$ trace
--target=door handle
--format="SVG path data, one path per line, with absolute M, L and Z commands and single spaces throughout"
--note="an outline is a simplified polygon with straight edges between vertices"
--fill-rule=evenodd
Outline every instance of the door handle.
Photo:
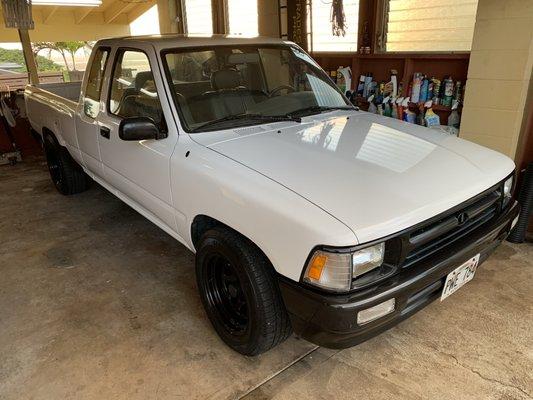
M 100 135 L 105 138 L 108 139 L 110 139 L 110 128 L 103 126 L 101 126 L 100 129 Z

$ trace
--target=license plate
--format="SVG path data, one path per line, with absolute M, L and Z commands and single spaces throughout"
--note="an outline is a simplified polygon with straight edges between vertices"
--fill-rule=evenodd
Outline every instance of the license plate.
M 476 255 L 464 263 L 453 271 L 448 274 L 446 280 L 441 296 L 441 301 L 457 291 L 459 289 L 468 282 L 473 279 L 479 262 L 480 254 Z

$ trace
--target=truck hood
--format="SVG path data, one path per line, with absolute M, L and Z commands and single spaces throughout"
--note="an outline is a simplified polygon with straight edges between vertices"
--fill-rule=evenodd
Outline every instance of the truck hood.
M 514 170 L 514 163 L 504 155 L 437 130 L 429 129 L 389 118 L 358 111 L 325 113 L 307 118 L 300 125 L 292 122 L 241 128 L 223 132 L 214 132 L 192 135 L 194 140 L 242 164 L 275 181 L 310 201 L 348 226 L 362 243 L 395 233 L 432 217 L 465 201 L 502 180 Z

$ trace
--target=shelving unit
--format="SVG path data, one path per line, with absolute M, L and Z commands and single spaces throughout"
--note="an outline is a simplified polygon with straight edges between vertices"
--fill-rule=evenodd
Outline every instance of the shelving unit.
M 336 70 L 340 66 L 350 66 L 352 70 L 352 90 L 355 89 L 360 75 L 371 72 L 376 82 L 389 82 L 391 70 L 396 70 L 398 74 L 398 81 L 403 83 L 403 87 L 406 91 L 415 72 L 420 72 L 441 79 L 446 75 L 451 75 L 454 81 L 459 80 L 464 83 L 466 82 L 470 53 L 435 54 L 429 53 L 394 53 L 372 54 L 344 53 L 328 53 L 316 52 L 311 55 L 326 71 Z M 442 124 L 446 124 L 451 108 L 440 105 L 435 105 L 432 110 L 439 115 Z M 419 109 L 417 104 L 411 103 L 409 107 L 413 111 Z M 364 109 L 368 104 L 363 100 L 360 105 Z

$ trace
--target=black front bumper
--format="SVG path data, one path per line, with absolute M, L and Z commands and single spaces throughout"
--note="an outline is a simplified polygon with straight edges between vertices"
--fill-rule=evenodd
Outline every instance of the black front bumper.
M 518 214 L 519 208 L 516 202 L 497 218 L 462 240 L 439 253 L 415 265 L 410 266 L 391 278 L 372 287 L 359 291 L 341 295 L 329 294 L 311 289 L 286 278 L 280 278 L 280 287 L 285 304 L 290 316 L 294 332 L 309 341 L 325 347 L 334 348 L 343 348 L 352 346 L 367 340 L 392 327 L 416 312 L 440 296 L 447 274 L 475 255 L 480 254 L 479 264 L 483 262 L 508 235 L 513 220 Z M 396 306 L 394 312 L 372 322 L 359 326 L 356 321 L 358 312 L 383 302 L 395 297 Z

